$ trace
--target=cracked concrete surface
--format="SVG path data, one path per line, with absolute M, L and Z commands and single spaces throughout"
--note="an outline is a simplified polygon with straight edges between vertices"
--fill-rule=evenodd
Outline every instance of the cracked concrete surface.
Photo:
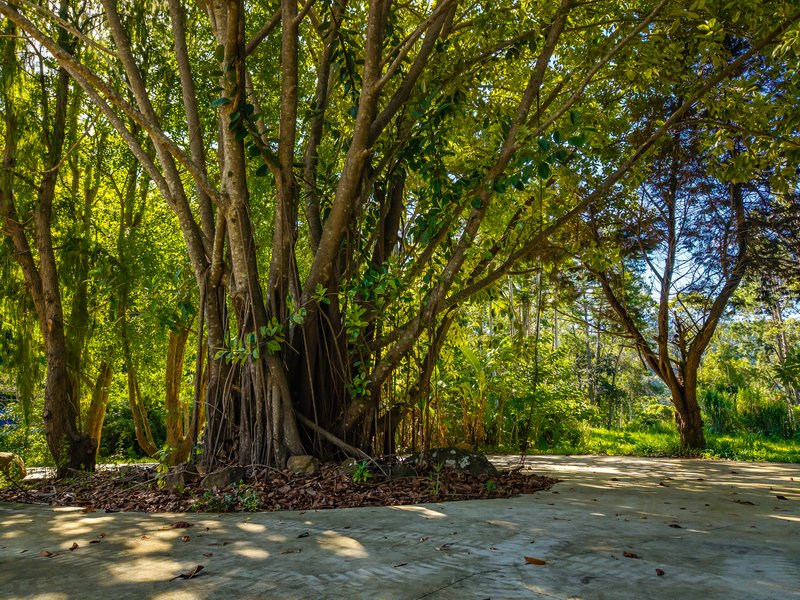
M 247 598 L 448 599 L 452 598 L 725 599 L 800 598 L 800 465 L 619 457 L 527 456 L 525 468 L 563 480 L 549 491 L 507 500 L 470 501 L 416 506 L 277 513 L 201 514 L 83 513 L 78 509 L 0 503 L 0 598 L 17 599 L 149 598 L 156 599 Z M 192 571 L 198 564 L 205 567 L 194 579 L 171 578 Z M 499 466 L 517 463 L 519 457 L 492 457 Z M 172 528 L 178 520 L 192 523 L 191 528 Z M 546 562 L 542 565 L 526 563 L 525 556 Z M 53 556 L 38 556 L 46 548 Z

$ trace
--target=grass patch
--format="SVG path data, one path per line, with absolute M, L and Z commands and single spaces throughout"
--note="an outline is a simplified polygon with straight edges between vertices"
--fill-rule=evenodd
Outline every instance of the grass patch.
M 586 433 L 583 441 L 576 445 L 564 445 L 552 448 L 535 450 L 536 454 L 559 454 L 563 455 L 584 454 L 638 456 L 647 456 L 652 457 L 681 455 L 679 438 L 677 432 L 643 432 L 610 430 L 595 428 Z M 699 456 L 703 458 L 724 459 L 758 462 L 773 462 L 800 463 L 800 440 L 773 439 L 755 435 L 718 435 L 706 432 L 706 448 Z

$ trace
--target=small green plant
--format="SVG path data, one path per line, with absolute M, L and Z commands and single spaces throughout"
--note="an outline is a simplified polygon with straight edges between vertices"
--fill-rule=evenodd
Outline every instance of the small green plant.
M 256 490 L 251 489 L 248 493 L 240 497 L 240 503 L 244 511 L 253 512 L 258 510 L 261 504 L 261 500 Z
M 429 492 L 433 495 L 438 495 L 440 492 L 444 482 L 443 479 L 444 467 L 444 463 L 441 462 L 431 467 L 431 472 L 428 476 L 429 484 Z
M 367 461 L 363 459 L 363 461 L 356 463 L 356 467 L 352 477 L 354 483 L 366 483 L 371 476 Z
M 494 491 L 498 488 L 495 482 L 491 480 L 487 480 L 485 483 L 485 487 L 487 491 Z
M 160 490 L 164 489 L 166 482 L 164 478 L 169 469 L 167 462 L 167 458 L 171 449 L 165 445 L 156 452 L 155 457 L 158 461 L 157 470 L 158 475 L 157 480 L 157 486 Z

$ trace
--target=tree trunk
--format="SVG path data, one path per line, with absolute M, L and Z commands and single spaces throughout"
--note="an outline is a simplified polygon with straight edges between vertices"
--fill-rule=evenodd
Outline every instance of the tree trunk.
M 700 407 L 697 400 L 697 393 L 696 384 L 689 387 L 678 387 L 672 390 L 672 400 L 676 409 L 675 418 L 680 437 L 681 449 L 690 454 L 705 448 L 704 427 Z
M 84 430 L 89 437 L 95 441 L 96 448 L 95 458 L 100 445 L 102 429 L 109 398 L 109 388 L 112 378 L 112 369 L 110 364 L 103 362 L 100 367 L 98 377 L 92 391 L 92 395 L 91 402 L 86 415 Z
M 166 439 L 166 443 L 169 448 L 165 463 L 172 466 L 186 461 L 194 442 L 189 429 L 188 406 L 182 404 L 180 396 L 183 371 L 183 364 L 189 333 L 189 328 L 182 328 L 178 333 L 170 331 L 165 377 Z

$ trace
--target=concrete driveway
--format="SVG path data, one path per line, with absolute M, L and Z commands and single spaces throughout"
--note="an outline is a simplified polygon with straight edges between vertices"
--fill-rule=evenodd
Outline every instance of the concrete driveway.
M 196 514 L 82 513 L 80 509 L 0 504 L 0 598 L 52 599 L 121 598 L 348 598 L 447 599 L 452 598 L 721 599 L 800 598 L 800 465 L 619 457 L 528 456 L 525 467 L 564 480 L 549 491 L 507 500 L 471 501 L 421 506 L 248 514 Z M 191 579 L 171 578 L 192 572 L 200 564 L 205 568 Z M 519 457 L 492 457 L 498 463 L 515 463 Z M 172 527 L 181 520 L 193 524 L 188 528 Z

